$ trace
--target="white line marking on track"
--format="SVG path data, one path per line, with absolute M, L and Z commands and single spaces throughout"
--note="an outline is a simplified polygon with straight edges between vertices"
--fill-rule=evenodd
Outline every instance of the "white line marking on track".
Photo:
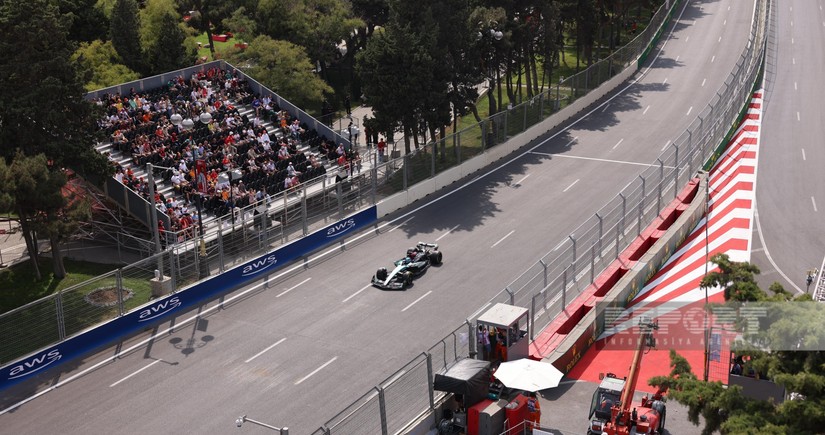
M 800 116 L 800 112 L 797 111 L 796 116 L 797 114 L 797 120 L 799 121 L 801 120 Z
M 634 162 L 608 159 L 604 159 L 591 157 L 575 156 L 563 154 L 558 154 L 544 153 L 533 151 L 530 153 L 545 155 L 553 157 L 569 158 L 576 159 L 588 160 L 604 162 L 613 163 L 625 164 L 650 167 L 651 166 L 660 166 L 657 164 L 650 164 Z M 665 165 L 665 168 L 672 169 L 674 168 L 671 166 Z
M 678 54 L 675 60 L 675 62 L 678 62 L 680 57 Z
M 812 195 L 811 198 L 813 209 L 815 212 L 819 212 L 818 211 L 816 204 L 815 198 Z
M 790 22 L 791 27 L 795 26 L 794 25 L 794 21 L 792 19 Z
M 414 218 L 414 216 L 412 216 L 410 217 L 399 224 L 388 231 L 389 232 L 391 232 L 397 229 L 405 224 Z
M 670 145 L 671 141 L 672 140 L 668 140 L 664 145 L 661 150 L 662 151 L 663 151 Z
M 344 303 L 356 296 L 368 288 L 369 288 L 373 285 L 369 284 L 371 285 L 367 285 L 361 289 L 343 300 L 342 303 Z
M 688 35 L 685 39 L 685 42 L 688 42 L 689 38 L 689 37 Z
M 461 225 L 456 225 L 445 233 L 435 239 L 436 242 L 448 235 L 453 231 L 459 227 Z
M 795 65 L 795 58 L 792 58 L 792 64 Z
M 721 42 L 722 41 L 722 37 L 721 36 L 718 38 L 718 42 Z
M 801 150 L 802 152 L 802 156 L 804 162 L 806 160 L 806 156 L 805 149 L 803 148 Z
M 688 111 L 687 110 L 686 116 L 689 116 L 692 111 L 693 107 L 691 106 Z
M 765 251 L 764 250 L 764 248 L 755 248 L 757 249 L 753 249 L 752 248 L 751 253 L 756 253 Z
M 713 63 L 715 60 L 715 55 L 713 56 L 712 57 L 710 62 Z
M 309 374 L 294 383 L 294 385 L 298 385 L 305 381 L 307 379 L 315 374 L 336 360 L 337 360 L 337 356 L 336 356 Z
M 514 233 L 515 230 L 511 230 L 511 231 L 495 243 L 490 247 L 493 248 L 503 241 L 507 238 Z
M 571 183 L 568 187 L 563 190 L 563 193 L 568 191 L 570 189 L 577 183 L 581 180 L 580 179 L 576 179 L 573 183 Z
M 432 291 L 428 291 L 428 292 L 421 296 L 411 303 L 401 310 L 403 312 L 405 311 L 411 307 L 415 304 L 420 301 L 427 296 L 432 293 Z
M 797 82 L 794 82 L 794 87 L 795 91 L 798 90 Z
M 726 18 L 723 22 L 723 25 L 726 25 L 727 21 Z
M 665 78 L 662 83 L 662 84 L 666 84 L 668 80 L 668 78 Z
M 579 137 L 577 136 L 572 139 L 565 145 L 566 147 L 571 145 L 578 140 Z
M 155 361 L 134 372 L 114 383 L 110 385 L 110 388 L 115 386 L 128 379 L 138 374 L 156 364 L 163 361 L 159 359 Z
M 530 175 L 531 174 L 528 174 L 526 175 L 514 184 L 515 185 L 521 185 L 523 181 L 527 179 Z
M 612 148 L 612 149 L 616 149 L 623 141 L 624 140 L 623 138 L 619 140 Z
M 280 344 L 286 340 L 286 338 L 284 338 L 280 339 L 280 340 L 258 353 L 243 362 L 248 363 L 261 355 L 275 347 Z
M 610 105 L 610 103 L 606 104 L 605 104 L 602 110 L 602 112 L 605 112 Z
M 284 295 L 294 289 L 311 280 L 311 278 L 307 278 L 301 282 L 285 290 L 277 295 L 276 294 L 276 298 L 278 298 Z
M 703 79 L 702 84 L 701 82 L 701 87 L 705 87 L 704 86 L 706 82 L 706 79 Z
M 792 36 L 791 42 L 792 46 L 794 44 L 795 40 Z
M 650 107 L 650 105 L 648 105 L 643 112 L 643 115 L 647 113 Z

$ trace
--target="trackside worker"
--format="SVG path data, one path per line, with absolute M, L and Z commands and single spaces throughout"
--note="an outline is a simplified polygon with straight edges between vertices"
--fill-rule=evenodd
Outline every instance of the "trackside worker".
M 528 418 L 534 428 L 540 427 L 540 422 L 541 414 L 540 403 L 536 396 L 536 392 L 530 392 L 528 395 L 527 404 L 528 414 Z

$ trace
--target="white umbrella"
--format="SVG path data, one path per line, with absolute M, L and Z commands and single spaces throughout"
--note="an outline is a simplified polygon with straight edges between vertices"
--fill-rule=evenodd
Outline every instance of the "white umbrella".
M 564 374 L 551 364 L 524 358 L 514 361 L 501 363 L 493 375 L 503 383 L 506 387 L 531 392 L 557 387 Z

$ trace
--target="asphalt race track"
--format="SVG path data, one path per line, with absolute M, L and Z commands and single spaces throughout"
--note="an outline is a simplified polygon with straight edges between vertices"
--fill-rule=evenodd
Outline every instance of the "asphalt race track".
M 122 357 L 91 370 L 83 371 L 144 339 L 148 334 L 42 376 L 3 394 L 0 421 L 4 433 L 151 434 L 215 433 L 267 431 L 248 425 L 236 430 L 234 420 L 244 414 L 277 426 L 288 426 L 293 434 L 308 434 L 455 328 L 543 254 L 548 252 L 638 175 L 696 118 L 725 80 L 746 44 L 754 1 L 687 1 L 659 44 L 662 49 L 620 94 L 594 109 L 569 128 L 427 200 L 393 216 L 320 260 L 271 280 L 267 289 L 262 282 L 230 294 L 223 310 L 216 310 L 217 301 L 201 309 L 209 312 L 200 322 L 184 322 L 193 312 L 176 320 L 179 328 L 167 334 L 168 323 L 157 330 L 157 338 Z M 417 241 L 438 242 L 444 253 L 444 265 L 432 268 L 405 292 L 386 292 L 367 286 L 376 267 L 386 266 Z M 16 403 L 56 384 L 58 388 L 12 409 Z
M 776 31 L 773 42 L 769 45 L 766 80 L 765 111 L 762 127 L 762 145 L 757 176 L 757 222 L 752 261 L 763 273 L 757 278 L 761 288 L 766 289 L 774 282 L 778 282 L 793 293 L 806 292 L 806 271 L 822 267 L 825 242 L 825 224 L 818 210 L 825 212 L 825 172 L 821 169 L 825 158 L 825 125 L 822 121 L 821 94 L 821 73 L 825 68 L 825 58 L 818 42 L 825 39 L 825 14 L 822 0 L 810 1 L 795 0 L 777 5 L 774 17 Z

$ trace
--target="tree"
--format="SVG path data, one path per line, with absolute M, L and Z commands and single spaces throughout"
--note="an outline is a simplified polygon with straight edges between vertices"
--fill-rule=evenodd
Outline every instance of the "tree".
M 180 16 L 174 10 L 152 10 L 148 6 L 142 22 L 146 24 L 144 33 L 153 35 L 145 39 L 145 57 L 148 71 L 152 74 L 158 74 L 183 68 L 193 65 L 197 57 L 196 49 L 193 43 L 187 44 L 187 37 L 182 27 Z
M 1 189 L 15 201 L 14 207 L 20 220 L 30 257 L 36 261 L 37 255 L 35 219 L 54 213 L 62 207 L 60 189 L 65 182 L 60 168 L 69 167 L 82 174 L 90 181 L 99 183 L 112 172 L 106 158 L 94 149 L 97 137 L 98 112 L 92 103 L 84 100 L 83 80 L 71 58 L 74 49 L 67 37 L 68 21 L 61 16 L 55 4 L 47 0 L 34 0 L 25 2 L 3 2 L 0 8 L 0 26 L 16 38 L 0 38 L 0 74 L 4 78 L 0 83 L 0 140 L 4 163 L 9 166 Z
M 230 51 L 227 56 L 228 61 L 240 67 L 246 73 L 264 85 L 300 108 L 318 107 L 323 99 L 323 94 L 333 91 L 325 82 L 312 73 L 313 66 L 303 48 L 287 41 L 275 40 L 267 36 L 262 35 L 254 39 L 245 51 Z
M 825 425 L 825 355 L 822 351 L 825 339 L 825 314 L 819 303 L 812 302 L 808 294 L 790 300 L 788 293 L 776 282 L 769 287 L 775 296 L 770 297 L 757 287 L 753 292 L 750 285 L 759 269 L 747 263 L 731 262 L 726 255 L 720 254 L 712 257 L 722 271 L 708 274 L 707 284 L 726 286 L 736 302 L 737 289 L 747 288 L 748 301 L 770 299 L 768 305 L 747 304 L 752 309 L 767 307 L 766 316 L 760 316 L 757 331 L 741 331 L 744 339 L 759 343 L 758 347 L 741 345 L 735 350 L 739 361 L 745 362 L 744 374 L 753 373 L 758 379 L 769 379 L 785 388 L 788 399 L 779 405 L 763 400 L 757 400 L 743 396 L 741 388 L 737 386 L 724 387 L 720 382 L 704 382 L 696 378 L 686 360 L 671 349 L 671 369 L 669 376 L 650 378 L 649 385 L 668 387 L 670 398 L 688 406 L 688 419 L 696 425 L 700 424 L 699 415 L 704 418 L 705 424 L 701 434 L 710 434 L 716 431 L 726 434 L 818 434 Z
M 71 19 L 71 26 L 69 30 L 69 35 L 72 40 L 80 42 L 91 42 L 95 40 L 104 39 L 107 37 L 108 23 L 108 19 L 100 8 L 96 6 L 97 0 L 59 0 L 58 4 L 60 12 Z
M 84 75 L 89 77 L 84 87 L 88 91 L 104 88 L 140 79 L 139 74 L 125 66 L 110 41 L 103 42 L 98 39 L 89 43 L 83 42 L 71 58 L 78 63 L 78 68 L 84 71 Z
M 756 283 L 753 275 L 760 273 L 758 267 L 747 262 L 739 262 L 731 261 L 727 254 L 715 254 L 710 260 L 718 266 L 719 270 L 708 273 L 702 280 L 700 284 L 700 288 L 720 287 L 724 289 L 724 296 L 726 301 L 738 301 L 742 302 L 763 300 L 766 296 Z
M 8 164 L 20 148 L 27 157 L 43 153 L 58 167 L 70 167 L 94 182 L 102 182 L 102 177 L 111 173 L 107 160 L 93 148 L 98 136 L 97 122 L 99 118 L 96 106 L 83 98 L 85 78 L 80 76 L 76 64 L 70 60 L 75 48 L 67 38 L 66 21 L 60 17 L 56 7 L 48 0 L 34 0 L 25 2 L 4 2 L 0 8 L 0 26 L 15 37 L 0 39 L 0 75 L 4 78 L 0 83 L 0 143 L 4 144 L 0 151 Z
M 113 46 L 127 67 L 134 71 L 145 72 L 141 42 L 140 31 L 140 17 L 136 0 L 116 0 L 111 14 L 110 25 L 110 39 Z
M 252 13 L 242 6 L 234 11 L 231 16 L 223 20 L 223 25 L 227 28 L 241 41 L 252 41 L 257 34 L 258 26 Z

